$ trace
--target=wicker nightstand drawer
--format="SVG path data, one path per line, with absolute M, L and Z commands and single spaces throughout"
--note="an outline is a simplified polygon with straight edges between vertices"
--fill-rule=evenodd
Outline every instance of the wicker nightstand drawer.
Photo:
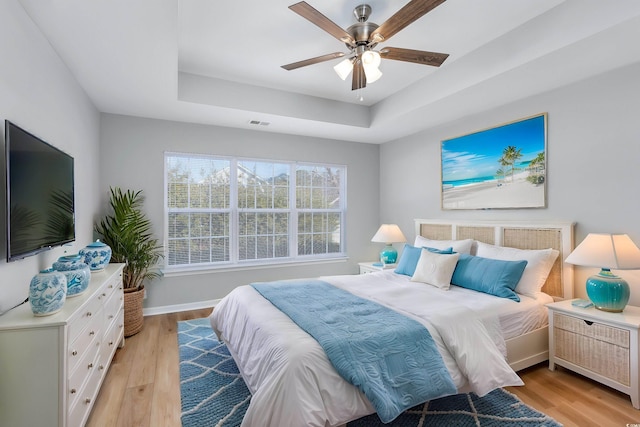
M 629 331 L 595 322 L 589 322 L 583 319 L 557 313 L 554 318 L 554 327 L 588 337 L 594 338 L 594 339 L 626 348 L 629 348 Z
M 555 357 L 568 361 L 620 383 L 629 386 L 630 384 L 630 361 L 629 348 L 620 346 L 596 339 L 586 335 L 582 335 L 561 329 L 555 327 L 554 331 Z

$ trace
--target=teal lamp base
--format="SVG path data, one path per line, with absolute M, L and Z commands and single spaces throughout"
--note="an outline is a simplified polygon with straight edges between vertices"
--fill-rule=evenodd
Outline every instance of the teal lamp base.
M 614 274 L 608 269 L 603 268 L 599 274 L 589 277 L 586 282 L 586 291 L 589 298 L 593 303 L 597 309 L 609 312 L 622 312 L 629 300 L 630 294 L 630 289 L 628 284 L 625 280 Z
M 391 244 L 387 244 L 380 254 L 380 261 L 384 264 L 395 264 L 397 260 L 397 255 L 398 255 L 397 251 Z

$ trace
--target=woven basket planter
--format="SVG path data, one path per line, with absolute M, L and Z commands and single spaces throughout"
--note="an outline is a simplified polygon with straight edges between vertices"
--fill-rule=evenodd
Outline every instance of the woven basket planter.
M 143 328 L 143 309 L 144 287 L 137 290 L 124 290 L 124 336 L 129 337 L 138 333 Z

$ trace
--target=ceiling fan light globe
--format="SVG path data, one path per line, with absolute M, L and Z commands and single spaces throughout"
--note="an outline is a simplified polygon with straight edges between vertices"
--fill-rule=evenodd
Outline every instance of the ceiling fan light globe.
M 343 80 L 347 80 L 346 79 L 352 71 L 353 65 L 352 61 L 349 59 L 345 59 L 333 67 L 338 76 Z
M 362 54 L 362 60 L 363 64 L 365 67 L 370 66 L 376 68 L 378 68 L 381 62 L 381 58 L 379 53 L 375 51 L 370 50 L 366 51 Z
M 366 82 L 368 83 L 372 83 L 376 81 L 381 77 L 383 73 L 376 67 L 364 64 L 363 67 L 365 72 L 366 78 Z

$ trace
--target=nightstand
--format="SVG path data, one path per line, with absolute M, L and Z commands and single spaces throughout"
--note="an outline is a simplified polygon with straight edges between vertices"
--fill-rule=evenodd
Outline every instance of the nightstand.
M 395 269 L 398 264 L 387 264 L 383 266 L 377 265 L 373 265 L 379 262 L 360 262 L 359 264 L 360 274 L 365 274 L 390 269 Z
M 549 369 L 554 370 L 557 364 L 629 395 L 634 408 L 640 409 L 639 356 L 640 307 L 626 306 L 622 313 L 604 312 L 593 307 L 589 308 L 573 307 L 570 300 L 548 304 L 549 314 Z

